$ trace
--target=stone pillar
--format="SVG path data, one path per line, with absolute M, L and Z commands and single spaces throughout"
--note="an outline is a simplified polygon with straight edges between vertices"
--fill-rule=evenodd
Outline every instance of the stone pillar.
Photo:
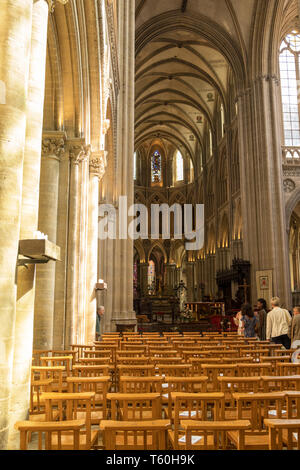
M 87 154 L 89 156 L 90 148 L 85 146 L 83 139 L 73 139 L 68 142 L 68 146 L 70 159 L 70 179 L 69 202 L 69 221 L 68 234 L 67 279 L 66 313 L 65 326 L 65 348 L 69 348 L 70 344 L 79 342 L 78 331 L 78 322 L 79 318 L 78 305 L 78 293 L 79 287 L 78 282 L 79 260 L 79 250 L 80 202 L 80 197 L 81 189 L 80 184 L 81 180 L 80 173 L 82 163 L 87 160 Z
M 98 215 L 99 193 L 99 180 L 101 180 L 104 174 L 107 163 L 107 154 L 104 150 L 92 154 L 89 163 L 89 170 L 90 174 L 89 179 L 89 193 L 88 230 L 88 243 L 87 247 L 88 251 L 87 268 L 87 305 L 85 327 L 85 344 L 91 343 L 95 340 L 96 322 L 96 316 L 97 302 L 96 298 L 95 285 L 97 281 L 98 247 Z
M 166 264 L 165 286 L 166 291 L 171 295 L 174 295 L 174 290 L 176 283 L 175 274 L 176 276 L 176 264 Z
M 48 236 L 48 240 L 56 244 L 57 232 L 58 206 L 59 174 L 60 160 L 65 150 L 64 132 L 50 132 L 43 135 L 40 187 L 39 216 L 38 229 L 43 233 Z M 36 281 L 35 307 L 34 324 L 34 349 L 52 349 L 53 345 L 54 300 L 55 288 L 55 261 L 50 261 L 46 264 L 37 266 Z
M 42 133 L 46 54 L 48 14 L 48 3 L 44 0 L 40 0 L 33 3 L 31 45 L 28 90 L 26 106 L 26 137 L 23 168 L 22 202 L 21 213 L 20 239 L 32 239 L 38 227 L 38 215 Z M 15 335 L 14 358 L 10 407 L 10 428 L 8 448 L 19 448 L 19 432 L 14 429 L 14 422 L 26 420 L 28 412 L 30 396 L 30 369 L 32 358 L 33 330 L 35 283 L 35 265 L 18 267 L 17 286 L 17 303 Z
M 252 303 L 256 298 L 256 272 L 263 270 L 273 270 L 273 292 L 280 297 L 287 308 L 291 307 L 290 280 L 288 257 L 288 243 L 285 222 L 285 211 L 283 191 L 281 191 L 283 178 L 282 171 L 281 130 L 278 117 L 281 113 L 279 81 L 275 77 L 266 75 L 257 77 L 248 89 L 239 94 L 238 101 L 239 137 L 241 163 L 241 186 L 243 225 L 243 243 L 244 259 L 251 261 L 251 266 Z
M 118 157 L 116 186 L 117 188 L 117 196 L 127 196 L 128 200 L 128 206 L 132 206 L 134 199 L 133 162 L 134 148 L 134 95 L 135 69 L 134 65 L 135 61 L 135 0 L 121 0 L 118 3 L 119 37 L 123 39 L 119 42 L 119 49 L 118 53 L 121 82 L 118 100 L 118 116 L 117 153 Z M 120 288 L 116 289 L 115 296 L 113 318 L 113 323 L 123 325 L 136 324 L 136 316 L 133 310 L 133 240 L 128 239 L 117 240 L 115 244 L 115 269 L 116 285 Z
M 67 297 L 67 257 L 68 235 L 69 189 L 70 180 L 70 161 L 68 151 L 60 159 L 59 178 L 58 205 L 57 236 L 56 244 L 60 247 L 60 257 L 61 261 L 56 263 L 55 276 L 55 287 L 54 310 L 53 335 L 53 348 L 57 350 L 63 350 L 65 345 L 66 295 Z
M 194 300 L 194 262 L 187 262 L 187 266 L 186 271 L 187 271 L 186 275 L 187 281 L 187 300 L 191 302 L 195 301 Z
M 1 0 L 0 27 L 0 85 L 3 92 L 0 103 L 0 221 L 0 319 L 1 323 L 0 344 L 0 449 L 6 449 L 8 440 L 9 412 L 9 402 L 10 398 L 14 348 L 14 339 L 16 312 L 16 266 L 18 254 L 19 230 L 20 226 L 22 191 L 22 173 L 26 127 L 26 100 L 28 89 L 29 57 L 30 50 L 32 15 L 32 0 Z
M 147 296 L 148 294 L 148 263 L 140 263 L 140 282 L 141 296 Z

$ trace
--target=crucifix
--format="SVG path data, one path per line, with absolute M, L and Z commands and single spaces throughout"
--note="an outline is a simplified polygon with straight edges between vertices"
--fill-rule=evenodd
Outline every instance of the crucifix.
M 248 285 L 246 280 L 244 277 L 244 281 L 243 285 L 239 285 L 238 288 L 243 288 L 244 292 L 244 296 L 245 302 L 246 303 L 248 302 L 247 289 L 251 287 L 252 286 Z

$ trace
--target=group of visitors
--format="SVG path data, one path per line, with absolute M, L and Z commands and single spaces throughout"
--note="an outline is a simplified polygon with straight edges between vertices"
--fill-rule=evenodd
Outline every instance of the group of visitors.
M 300 307 L 294 307 L 292 316 L 288 310 L 281 307 L 280 300 L 277 296 L 271 299 L 271 308 L 269 312 L 265 298 L 258 299 L 255 312 L 249 303 L 245 303 L 234 319 L 234 323 L 238 326 L 238 334 L 248 338 L 258 337 L 261 341 L 268 340 L 276 344 L 280 344 L 289 350 L 296 341 L 300 341 Z

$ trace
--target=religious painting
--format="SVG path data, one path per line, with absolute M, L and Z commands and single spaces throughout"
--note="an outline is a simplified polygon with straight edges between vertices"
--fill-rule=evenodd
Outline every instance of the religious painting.
M 260 276 L 259 280 L 260 284 L 260 289 L 263 290 L 269 290 L 269 277 L 267 276 Z

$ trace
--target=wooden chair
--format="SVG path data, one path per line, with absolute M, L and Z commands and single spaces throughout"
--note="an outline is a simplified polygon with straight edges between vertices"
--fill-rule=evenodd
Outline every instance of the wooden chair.
M 171 448 L 175 450 L 185 450 L 185 432 L 182 428 L 180 423 L 184 420 L 189 420 L 206 421 L 211 418 L 215 421 L 222 421 L 224 418 L 224 393 L 199 393 L 195 394 L 183 393 L 171 393 L 171 398 L 174 403 L 174 430 L 168 430 L 168 437 Z M 194 450 L 200 450 L 203 446 L 203 442 L 201 439 L 200 442 L 195 443 Z
M 45 392 L 51 392 L 51 386 L 53 382 L 53 379 L 38 380 L 34 380 L 32 376 L 30 387 L 30 396 L 29 419 L 31 421 L 45 421 L 46 419 L 45 411 L 45 407 L 41 400 L 41 394 Z
M 152 376 L 146 377 L 139 377 L 121 376 L 119 380 L 119 389 L 120 393 L 124 393 L 128 394 L 129 393 L 157 393 L 162 394 L 162 387 L 164 379 L 163 377 Z
M 197 377 L 164 377 L 164 383 L 162 384 L 163 392 L 162 397 L 162 401 L 163 405 L 167 405 L 165 412 L 166 416 L 170 419 L 174 419 L 174 403 L 172 400 L 172 393 L 203 393 L 207 393 L 207 385 L 208 377 L 202 376 Z
M 162 376 L 163 376 L 186 377 L 191 376 L 191 365 L 187 364 L 156 364 L 155 371 L 157 375 Z
M 262 376 L 261 378 L 263 391 L 266 393 L 270 392 L 294 390 L 295 391 L 300 390 L 300 375 L 293 376 Z
M 287 450 L 300 450 L 300 419 L 291 420 L 289 419 L 265 419 L 264 423 L 269 432 L 269 450 L 282 450 L 284 445 L 284 440 Z M 283 438 L 284 433 L 286 433 L 287 439 Z
M 106 451 L 111 450 L 159 450 L 161 451 L 166 450 L 166 433 L 172 424 L 167 420 L 151 420 L 153 421 L 131 422 L 109 421 L 101 421 L 100 429 L 103 433 L 103 437 L 104 447 Z
M 162 415 L 161 393 L 138 393 L 134 394 L 118 393 L 108 393 L 107 398 L 111 403 L 111 419 L 115 420 L 119 419 L 123 421 L 137 421 L 161 419 Z
M 72 450 L 80 450 L 80 433 L 86 425 L 85 420 L 71 420 L 73 421 L 51 422 L 33 422 L 29 421 L 17 422 L 14 428 L 20 431 L 20 450 L 28 450 L 28 434 L 38 433 L 38 450 L 43 450 L 43 440 L 44 442 L 44 450 L 63 450 L 64 448 L 62 443 L 63 437 L 67 433 L 70 435 L 72 444 L 70 448 Z M 52 445 L 56 441 L 58 445 Z M 45 439 L 43 439 L 43 434 L 45 434 Z
M 234 364 L 213 364 L 201 364 L 202 374 L 208 377 L 208 382 L 207 387 L 208 391 L 219 391 L 219 386 L 218 377 L 222 376 L 233 377 L 236 375 L 237 370 L 237 366 Z
M 141 366 L 133 365 L 118 365 L 117 368 L 117 373 L 118 377 L 125 376 L 131 376 L 142 377 L 151 376 L 155 375 L 155 369 L 153 364 L 149 364 L 147 365 L 139 365 Z
M 42 394 L 42 398 L 45 402 L 46 420 L 49 421 L 54 421 L 54 413 L 58 404 L 60 410 L 64 410 L 59 415 L 59 421 L 64 421 L 65 419 L 68 421 L 77 420 L 78 414 L 85 414 L 85 427 L 81 430 L 79 438 L 79 450 L 89 450 L 98 443 L 98 430 L 92 430 L 91 425 L 91 417 L 92 401 L 95 396 L 95 392 L 84 392 L 82 393 L 46 393 Z M 62 450 L 71 450 L 74 446 L 73 436 L 66 432 L 61 434 L 61 442 L 59 443 L 55 433 L 52 437 L 51 444 L 53 450 L 57 449 L 60 444 Z
M 300 364 L 298 363 L 288 363 L 280 362 L 278 363 L 277 364 L 277 375 L 284 376 L 289 376 L 300 375 Z M 266 375 L 268 374 L 263 374 Z
M 237 375 L 241 377 L 261 376 L 264 375 L 272 375 L 272 364 L 268 362 L 269 363 L 242 363 L 237 365 Z
M 102 376 L 100 377 L 71 377 L 67 378 L 68 388 L 68 393 L 73 393 L 94 392 L 94 397 L 91 402 L 91 424 L 99 424 L 101 420 L 106 419 L 107 417 L 107 396 L 110 380 L 110 376 Z M 85 412 L 77 412 L 77 418 L 81 419 Z
M 264 426 L 264 419 L 272 418 L 274 415 L 274 419 L 281 419 L 283 416 L 285 401 L 284 393 L 277 392 L 275 393 L 259 393 L 253 394 L 249 393 L 245 394 L 241 393 L 233 393 L 233 397 L 236 401 L 237 405 L 237 410 L 236 419 L 239 420 L 244 419 L 245 412 L 251 424 L 251 429 L 245 433 L 245 450 L 268 450 L 269 444 L 268 432 Z M 238 433 L 235 431 L 229 431 L 228 436 L 236 447 L 238 443 Z
M 52 367 L 42 366 L 31 366 L 31 381 L 39 381 L 51 380 L 51 391 L 62 392 L 67 389 L 67 385 L 64 381 L 65 366 L 56 366 Z
M 261 384 L 261 377 L 228 377 L 218 377 L 217 379 L 219 383 L 219 391 L 225 394 L 225 420 L 235 420 L 237 415 L 236 410 L 236 404 L 235 400 L 233 396 L 234 393 L 251 393 L 251 394 L 260 392 Z M 249 406 L 248 413 L 244 406 L 243 413 L 243 419 L 248 419 L 251 413 Z
M 110 368 L 108 364 L 100 364 L 96 365 L 77 365 L 73 366 L 73 373 L 75 377 L 91 377 L 108 376 L 110 373 Z
M 228 450 L 229 446 L 227 435 L 228 431 L 233 431 L 238 433 L 238 438 L 236 446 L 236 450 L 244 450 L 245 444 L 245 431 L 251 428 L 251 422 L 247 420 L 233 421 L 197 421 L 187 420 L 185 421 L 181 421 L 181 426 L 185 433 L 183 441 L 185 440 L 185 450 L 194 450 L 193 439 L 195 443 L 203 440 L 202 450 Z

